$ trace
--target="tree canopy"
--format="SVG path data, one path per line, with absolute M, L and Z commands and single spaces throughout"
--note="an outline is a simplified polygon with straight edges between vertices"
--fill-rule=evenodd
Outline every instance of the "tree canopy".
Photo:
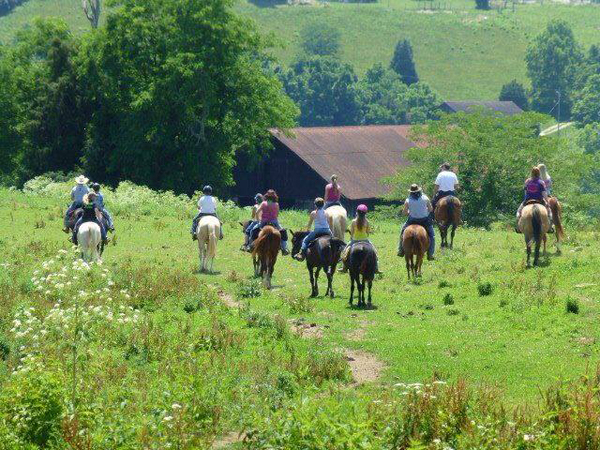
M 404 83 L 408 85 L 419 82 L 419 78 L 416 69 L 413 57 L 413 52 L 410 40 L 404 39 L 397 43 L 390 66 L 401 78 Z
M 523 110 L 525 111 L 529 109 L 529 100 L 525 89 L 522 84 L 515 79 L 506 84 L 502 86 L 499 98 L 500 101 L 512 101 Z

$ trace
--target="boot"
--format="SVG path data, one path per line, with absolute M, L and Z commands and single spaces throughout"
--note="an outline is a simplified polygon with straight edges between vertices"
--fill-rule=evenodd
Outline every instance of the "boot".
M 62 230 L 63 232 L 68 234 L 70 231 L 70 229 L 69 228 L 65 226 Z
M 196 241 L 197 239 L 197 235 L 193 233 L 192 234 L 192 241 Z
M 399 257 L 403 257 L 405 256 L 403 248 L 400 248 L 397 253 L 398 258 Z
M 428 254 L 427 256 L 427 260 L 430 261 L 434 261 L 435 259 L 436 258 L 432 255 Z
M 305 254 L 302 252 L 300 252 L 293 256 L 293 260 L 294 259 L 298 261 L 304 261 L 305 259 Z

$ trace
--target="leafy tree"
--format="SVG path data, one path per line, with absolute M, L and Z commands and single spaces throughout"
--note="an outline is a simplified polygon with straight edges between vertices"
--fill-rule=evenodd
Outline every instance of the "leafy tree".
M 413 51 L 409 40 L 405 39 L 397 43 L 391 63 L 390 67 L 398 74 L 399 74 L 403 82 L 408 85 L 419 82 L 419 80 L 415 65 L 413 58 Z
M 338 56 L 341 48 L 341 34 L 339 30 L 326 23 L 313 23 L 306 26 L 301 32 L 301 46 L 307 55 L 328 56 Z
M 359 111 L 359 100 L 356 86 L 357 78 L 351 66 L 343 63 L 334 57 L 306 56 L 298 59 L 287 72 L 282 75 L 285 91 L 296 103 L 300 108 L 300 125 L 305 126 L 348 125 L 358 123 Z
M 93 29 L 98 28 L 101 12 L 101 0 L 83 0 L 82 3 L 83 10 Z
M 114 181 L 125 179 L 151 187 L 191 193 L 203 184 L 210 183 L 219 189 L 233 183 L 232 169 L 240 152 L 247 154 L 252 161 L 258 159 L 270 146 L 269 127 L 290 128 L 298 111 L 284 94 L 278 80 L 263 70 L 267 44 L 249 21 L 241 18 L 232 11 L 232 0 L 120 0 L 107 18 L 107 26 L 90 35 L 82 51 L 82 82 L 94 103 L 94 113 L 89 126 L 84 158 L 87 170 L 94 178 Z
M 549 167 L 555 179 L 562 182 L 555 187 L 562 199 L 567 200 L 578 192 L 583 174 L 587 169 L 589 160 L 582 152 L 568 149 L 563 141 L 555 137 L 541 139 L 532 131 L 545 117 L 534 112 L 508 117 L 494 117 L 481 113 L 468 114 L 461 113 L 443 116 L 441 120 L 428 123 L 426 127 L 416 127 L 414 139 L 428 144 L 427 149 L 415 148 L 408 151 L 405 155 L 412 164 L 401 171 L 390 181 L 394 188 L 393 198 L 404 199 L 410 183 L 424 183 L 426 192 L 432 192 L 433 182 L 442 162 L 449 161 L 457 171 L 461 186 L 460 197 L 464 204 L 464 216 L 466 221 L 475 225 L 487 225 L 498 219 L 512 216 L 523 196 L 523 184 L 531 166 L 542 161 Z
M 435 120 L 439 118 L 441 100 L 437 94 L 433 91 L 429 85 L 421 82 L 409 85 L 406 95 L 406 104 L 408 111 L 408 123 L 415 124 L 419 124 L 424 123 L 430 120 Z
M 14 76 L 14 71 L 12 62 L 6 56 L 0 53 L 0 181 L 8 176 L 13 170 L 16 155 L 21 146 L 21 142 L 20 135 L 17 129 L 18 125 L 19 108 L 16 101 L 17 97 L 17 87 Z
M 408 90 L 406 86 L 401 80 L 399 75 L 390 69 L 385 69 L 381 64 L 377 64 L 369 69 L 362 80 L 358 83 L 357 88 L 359 100 L 361 107 L 361 124 L 367 125 L 374 124 L 399 124 L 406 123 L 406 116 L 407 110 L 406 99 Z
M 508 83 L 503 85 L 499 96 L 499 101 L 512 101 L 523 110 L 529 110 L 529 102 L 526 91 L 522 84 L 515 79 L 514 79 Z
M 546 113 L 551 113 L 557 118 L 558 110 L 555 106 L 560 91 L 561 105 L 561 120 L 569 117 L 572 104 L 571 96 L 575 79 L 576 70 L 582 59 L 582 53 L 579 46 L 575 40 L 572 30 L 566 22 L 559 20 L 553 20 L 548 25 L 545 31 L 538 35 L 527 49 L 526 59 L 528 74 L 531 80 L 532 88 L 532 106 L 534 110 Z
M 476 9 L 484 10 L 488 10 L 490 9 L 489 0 L 475 0 L 476 5 Z
M 585 125 L 591 123 L 600 122 L 600 75 L 594 74 L 589 77 L 583 89 L 575 95 L 572 118 L 581 125 Z
M 600 123 L 589 123 L 582 128 L 577 138 L 577 142 L 586 153 L 596 155 L 600 155 Z

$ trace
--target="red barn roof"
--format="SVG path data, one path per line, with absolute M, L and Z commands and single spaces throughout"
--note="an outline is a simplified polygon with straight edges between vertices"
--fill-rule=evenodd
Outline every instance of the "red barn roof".
M 393 126 L 357 126 L 296 128 L 291 131 L 293 137 L 288 137 L 276 130 L 271 130 L 273 137 L 293 152 L 325 180 L 329 179 L 333 173 L 339 176 L 344 196 L 350 200 L 376 198 L 385 195 L 390 190 L 381 182 L 382 178 L 388 177 L 395 174 L 399 168 L 408 164 L 403 155 L 406 150 L 417 145 L 408 138 L 410 125 L 395 125 Z

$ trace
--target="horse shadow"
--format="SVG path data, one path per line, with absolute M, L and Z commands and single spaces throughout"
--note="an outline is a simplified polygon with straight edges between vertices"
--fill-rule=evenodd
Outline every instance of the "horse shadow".
M 196 268 L 191 272 L 195 275 L 203 275 L 216 276 L 221 275 L 222 272 L 220 271 L 204 271 Z
M 367 311 L 373 311 L 378 310 L 378 306 L 372 304 L 370 305 L 358 306 L 360 305 L 355 304 L 349 305 L 349 303 L 346 307 L 346 309 L 350 310 Z

